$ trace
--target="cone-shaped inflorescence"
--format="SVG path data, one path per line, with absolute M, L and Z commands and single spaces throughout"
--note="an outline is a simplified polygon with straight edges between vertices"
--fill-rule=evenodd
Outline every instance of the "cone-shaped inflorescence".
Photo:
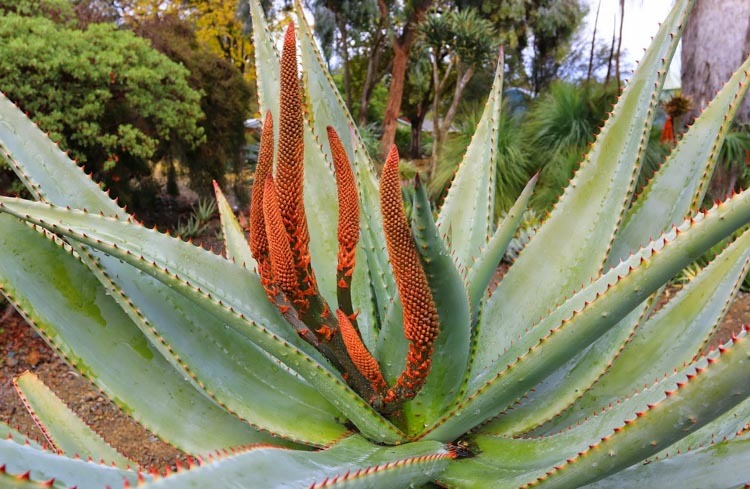
M 274 281 L 288 297 L 293 297 L 297 290 L 297 275 L 288 238 L 281 215 L 273 177 L 268 175 L 265 182 L 263 194 L 263 215 Z
M 338 220 L 338 240 L 339 244 L 337 270 L 337 296 L 340 309 L 353 319 L 353 310 L 350 290 L 356 258 L 356 248 L 359 238 L 359 207 L 357 191 L 354 177 L 347 154 L 334 128 L 328 125 L 327 130 L 335 172 L 337 187 L 339 209 Z
M 276 160 L 276 188 L 279 199 L 280 212 L 289 238 L 299 282 L 295 294 L 288 296 L 303 318 L 310 318 L 326 312 L 318 293 L 315 278 L 311 266 L 309 248 L 309 236 L 303 200 L 303 168 L 304 158 L 303 137 L 304 131 L 301 92 L 298 74 L 296 43 L 294 25 L 290 24 L 285 35 L 280 70 L 279 136 Z
M 403 402 L 416 396 L 430 371 L 430 358 L 438 331 L 438 315 L 404 210 L 398 168 L 398 154 L 394 146 L 388 157 L 381 181 L 381 205 L 387 246 L 403 307 L 404 331 L 409 347 L 404 371 L 389 389 L 379 365 L 362 341 L 357 326 L 351 298 L 351 287 L 359 238 L 359 205 L 357 187 L 348 156 L 335 130 L 331 127 L 327 128 L 336 177 L 339 208 L 338 228 L 337 298 L 339 302 L 335 317 L 318 291 L 310 261 L 308 232 L 303 199 L 303 131 L 302 104 L 297 69 L 294 29 L 291 25 L 286 33 L 280 73 L 281 77 L 279 135 L 274 176 L 273 120 L 269 112 L 266 116 L 251 203 L 250 248 L 257 262 L 259 275 L 269 297 L 301 337 L 312 344 L 328 358 L 360 396 L 376 408 L 387 413 L 395 412 Z
M 253 185 L 250 209 L 250 238 L 249 242 L 252 254 L 256 260 L 259 274 L 269 299 L 274 300 L 278 293 L 273 278 L 263 212 L 263 198 L 266 179 L 272 173 L 273 165 L 274 140 L 273 121 L 271 112 L 267 111 L 264 122 Z
M 430 369 L 433 346 L 439 330 L 439 319 L 426 276 L 421 264 L 412 233 L 404 211 L 399 174 L 399 158 L 397 150 L 393 145 L 388 155 L 380 180 L 380 200 L 387 248 L 403 310 L 404 334 L 409 343 L 406 367 L 384 399 L 386 404 L 396 405 L 415 396 L 425 381 Z
M 357 368 L 372 384 L 373 390 L 376 394 L 383 394 L 386 388 L 386 384 L 381 372 L 379 365 L 363 343 L 358 333 L 352 325 L 348 316 L 342 311 L 339 308 L 336 312 L 342 337 L 347 350 Z

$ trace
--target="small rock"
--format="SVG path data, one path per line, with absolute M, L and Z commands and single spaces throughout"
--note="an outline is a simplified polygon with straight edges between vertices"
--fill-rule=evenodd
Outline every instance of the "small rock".
M 32 351 L 27 354 L 26 360 L 29 365 L 33 367 L 36 367 L 40 362 L 42 358 L 42 357 L 38 350 L 34 349 Z

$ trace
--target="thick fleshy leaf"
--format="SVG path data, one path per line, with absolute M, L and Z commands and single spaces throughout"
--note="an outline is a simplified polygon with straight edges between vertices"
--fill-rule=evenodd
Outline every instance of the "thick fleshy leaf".
M 122 209 L 77 165 L 56 145 L 17 107 L 10 102 L 4 95 L 0 94 L 0 148 L 3 158 L 16 173 L 36 199 L 42 198 L 58 205 L 69 205 L 96 211 L 102 211 L 109 215 L 124 219 L 130 216 Z
M 704 447 L 725 440 L 731 440 L 737 438 L 750 438 L 750 397 L 731 410 L 657 454 L 648 460 L 655 460 L 674 456 L 700 447 Z
M 72 247 L 131 319 L 134 336 L 142 333 L 178 371 L 180 375 L 213 400 L 247 416 L 248 406 L 237 401 L 238 397 L 252 395 L 253 390 L 243 383 L 252 386 L 253 379 L 265 383 L 264 372 L 256 370 L 254 359 L 275 371 L 280 370 L 237 334 L 228 330 L 213 316 L 170 288 L 115 259 L 74 243 Z M 0 143 L 6 151 L 5 158 L 35 196 L 59 205 L 70 205 L 128 220 L 127 215 L 29 120 L 13 105 L 3 98 L 0 102 L 0 116 L 7 121 L 0 132 Z M 257 277 L 243 269 L 239 274 L 246 280 L 248 294 L 258 300 L 247 302 L 255 313 L 265 316 L 264 321 L 283 336 L 288 326 L 275 308 L 266 301 Z M 112 398 L 128 397 L 123 393 L 110 392 Z M 292 341 L 299 340 L 293 332 L 287 332 Z M 317 399 L 320 395 L 304 387 Z M 300 384 L 298 380 L 291 379 L 293 383 Z M 318 444 L 327 443 L 320 438 Z M 289 376 L 282 372 L 281 377 Z
M 497 164 L 497 142 L 501 119 L 503 76 L 503 57 L 501 52 L 497 64 L 492 88 L 480 121 L 450 187 L 444 203 L 441 208 L 437 223 L 441 233 L 449 244 L 460 269 L 467 270 L 484 247 L 492 233 L 495 190 L 495 175 Z
M 583 489 L 640 489 L 648 487 L 671 487 L 713 489 L 730 489 L 747 487 L 747 483 L 750 479 L 750 468 L 747 463 L 750 458 L 750 438 L 722 442 L 644 464 L 639 464 L 592 484 L 586 485 Z
M 182 294 L 222 321 L 228 327 L 295 371 L 326 399 L 330 399 L 341 412 L 371 438 L 383 442 L 402 441 L 403 434 L 377 413 L 344 383 L 340 377 L 321 365 L 317 360 L 263 325 L 252 321 L 254 311 L 245 312 L 249 304 L 238 301 L 245 292 L 240 288 L 206 287 L 206 283 L 213 284 L 231 281 L 236 275 L 237 265 L 206 252 L 196 253 L 192 245 L 137 225 L 104 217 L 27 201 L 0 197 L 0 211 L 19 211 L 17 216 L 100 250 L 151 275 Z M 307 427 L 311 430 L 326 429 L 327 425 Z M 186 252 L 194 261 L 183 260 Z M 249 297 L 249 302 L 257 301 L 257 297 Z M 31 213 L 39 214 L 32 218 Z
M 619 231 L 608 260 L 609 265 L 614 265 L 635 251 L 652 236 L 659 234 L 682 219 L 689 212 L 692 195 L 694 207 L 705 191 L 704 182 L 709 178 L 725 134 L 729 129 L 733 114 L 747 88 L 749 59 L 740 69 L 683 138 L 634 206 L 628 213 L 623 228 Z M 637 341 L 631 346 L 624 345 L 635 328 L 649 310 L 648 304 L 644 304 L 628 316 L 614 329 L 588 348 L 587 352 L 538 386 L 519 406 L 492 425 L 491 430 L 509 430 L 508 434 L 524 432 L 549 419 L 571 403 L 596 381 L 595 390 L 603 388 L 608 382 L 598 379 L 613 362 L 621 366 L 624 357 L 642 357 L 642 342 Z M 669 356 L 653 355 L 657 362 L 644 362 L 635 358 L 630 368 L 619 369 L 622 374 L 633 377 L 632 386 L 639 386 L 652 379 Z M 705 308 L 698 319 L 699 324 L 709 329 L 720 319 L 720 312 L 729 296 L 724 293 L 713 299 L 720 309 Z M 609 401 L 615 401 L 620 392 L 628 391 L 625 386 L 609 388 Z M 649 374 L 637 378 L 633 371 L 652 365 Z M 577 417 L 588 415 L 593 410 L 591 405 L 578 409 Z M 687 359 L 672 363 L 677 366 L 692 358 L 696 351 L 688 348 Z M 573 422 L 570 416 L 564 416 L 552 424 Z M 723 283 L 731 286 L 738 279 L 735 273 Z M 695 292 L 701 304 L 708 298 L 705 293 Z M 703 336 L 677 336 L 702 341 Z M 744 260 L 740 260 L 736 273 L 740 272 Z M 663 367 L 663 372 L 671 371 L 673 366 Z M 625 347 L 627 352 L 621 356 L 619 351 Z M 645 337 L 642 328 L 637 338 Z M 650 341 L 651 345 L 661 344 L 660 341 Z M 663 336 L 668 332 L 665 327 L 661 331 Z M 577 406 L 587 406 L 583 400 Z M 672 351 L 680 350 L 676 344 Z M 709 286 L 706 290 L 716 290 Z
M 710 356 L 707 364 L 696 368 L 695 375 L 684 384 L 665 392 L 665 396 L 632 419 L 619 430 L 589 449 L 566 467 L 554 470 L 553 475 L 544 474 L 544 480 L 537 486 L 543 488 L 576 487 L 602 478 L 617 472 L 654 454 L 707 423 L 746 399 L 750 394 L 750 364 L 747 360 L 750 353 L 750 341 L 745 334 L 736 339 L 734 344 L 720 356 Z
M 198 467 L 156 480 L 141 487 L 145 489 L 196 487 L 228 487 L 307 488 L 316 489 L 341 487 L 348 489 L 414 487 L 434 479 L 447 465 L 453 457 L 452 453 L 436 442 L 419 442 L 393 447 L 381 447 L 370 443 L 358 436 L 344 440 L 332 448 L 314 453 L 261 447 L 221 456 L 208 460 Z
M 28 443 L 33 447 L 38 449 L 43 450 L 43 447 L 38 443 L 29 437 L 12 428 L 5 423 L 0 419 L 0 439 L 6 439 L 14 441 L 17 443 L 22 444 Z
M 436 227 L 431 208 L 424 186 L 417 180 L 411 214 L 411 225 L 421 262 L 426 275 L 439 316 L 440 331 L 434 345 L 434 351 L 431 357 L 431 368 L 427 380 L 416 397 L 405 404 L 403 408 L 406 423 L 411 433 L 417 433 L 423 429 L 426 424 L 436 419 L 460 395 L 468 362 L 471 332 L 469 303 L 462 278 Z
M 730 200 L 684 223 L 603 276 L 567 301 L 542 320 L 537 328 L 523 336 L 497 359 L 505 368 L 459 403 L 425 433 L 432 439 L 452 439 L 474 426 L 498 414 L 573 356 L 610 329 L 674 275 L 719 241 L 750 221 L 750 192 L 744 192 Z M 537 336 L 538 330 L 546 333 Z
M 274 121 L 279 121 L 279 104 L 278 95 L 280 83 L 279 55 L 272 41 L 272 37 L 269 31 L 261 5 L 258 0 L 250 0 L 249 3 L 253 26 L 253 43 L 256 72 L 263 75 L 257 77 L 257 88 L 260 107 L 260 113 L 264 114 L 270 110 Z M 274 141 L 278 141 L 278 131 L 279 123 L 274 125 Z
M 488 287 L 504 255 L 508 245 L 517 231 L 527 207 L 539 175 L 535 175 L 528 183 L 487 244 L 482 250 L 475 262 L 470 265 L 466 280 L 473 319 L 476 318 L 481 299 L 485 296 Z
M 132 471 L 124 470 L 112 466 L 79 459 L 74 459 L 37 449 L 29 445 L 23 445 L 10 440 L 0 440 L 0 487 L 10 487 L 39 487 L 43 484 L 53 480 L 56 486 L 61 485 L 65 487 L 77 487 L 81 489 L 98 489 L 104 487 L 121 487 L 124 480 L 133 485 L 137 484 L 138 474 Z M 13 476 L 21 477 L 21 482 L 28 481 L 28 485 L 14 485 Z
M 337 229 L 335 224 L 338 217 L 338 206 L 335 179 L 329 165 L 320 148 L 320 143 L 306 122 L 304 136 L 305 157 L 304 162 L 305 171 L 304 176 L 304 200 L 310 237 L 310 252 L 317 279 L 319 292 L 329 304 L 337 304 L 336 266 L 338 249 Z
M 654 302 L 653 297 L 635 309 L 602 336 L 537 385 L 513 406 L 503 412 L 494 420 L 481 427 L 480 432 L 504 433 L 511 436 L 525 433 L 557 416 L 573 403 L 605 373 L 619 353 L 631 338 L 640 321 L 648 315 Z
M 228 259 L 242 265 L 249 270 L 253 270 L 257 264 L 252 256 L 249 245 L 244 232 L 241 227 L 232 209 L 219 186 L 214 181 L 214 187 L 226 250 L 226 255 Z
M 692 0 L 679 0 L 662 26 L 645 55 L 583 163 L 554 209 L 485 305 L 477 337 L 477 353 L 473 361 L 469 392 L 475 390 L 505 365 L 495 363 L 498 350 L 507 347 L 515 336 L 532 326 L 536 320 L 546 314 L 601 271 L 622 216 L 628 207 L 649 132 L 652 113 L 658 101 L 657 96 L 678 41 L 680 32 L 692 4 Z
M 628 212 L 613 244 L 608 263 L 614 265 L 644 244 L 652 237 L 660 234 L 671 226 L 680 222 L 690 210 L 696 211 L 702 201 L 726 134 L 750 84 L 750 56 L 705 109 L 699 118 L 693 123 Z
M 166 357 L 184 371 L 184 375 L 226 409 L 257 427 L 294 440 L 324 447 L 347 431 L 337 420 L 338 411 L 314 389 L 296 375 L 289 371 L 238 332 L 230 328 L 204 308 L 177 293 L 177 298 L 167 297 L 171 306 L 170 313 L 181 319 L 176 322 L 160 321 L 161 330 L 146 330 L 152 343 L 162 350 Z M 102 233 L 102 237 L 126 247 L 138 256 L 154 252 L 150 259 L 174 267 L 176 271 L 186 274 L 190 282 L 204 290 L 211 290 L 250 318 L 264 325 L 276 326 L 278 312 L 258 290 L 257 278 L 244 268 L 195 246 L 134 224 L 90 214 L 79 214 L 93 220 L 81 232 L 85 234 Z M 135 268 L 125 271 L 132 279 L 124 284 L 128 297 L 143 292 L 141 274 Z M 298 344 L 302 343 L 295 333 L 282 330 L 273 332 Z M 305 415 L 311 422 L 303 430 L 294 418 Z M 105 256 L 100 263 L 120 261 Z M 168 288 L 161 287 L 150 292 L 155 293 Z M 140 303 L 154 303 L 153 297 Z M 238 291 L 239 296 L 225 291 Z
M 253 442 L 275 443 L 272 437 L 258 433 L 249 426 L 227 413 L 192 387 L 191 383 L 165 360 L 133 324 L 107 291 L 68 250 L 46 238 L 36 231 L 9 216 L 0 217 L 0 289 L 38 332 L 73 366 L 80 371 L 127 413 L 161 438 L 190 453 L 198 454 L 224 447 Z
M 44 434 L 57 450 L 68 457 L 79 457 L 85 459 L 101 460 L 124 469 L 137 466 L 134 462 L 129 460 L 108 444 L 95 432 L 90 428 L 72 411 L 34 374 L 29 371 L 14 380 L 14 384 L 22 398 L 25 405 Z
M 720 355 L 715 353 L 688 367 L 682 372 L 660 382 L 637 396 L 632 397 L 574 428 L 552 436 L 529 439 L 516 439 L 504 437 L 480 436 L 475 440 L 481 452 L 479 456 L 452 465 L 444 477 L 447 482 L 462 487 L 578 487 L 616 472 L 645 459 L 736 406 L 750 396 L 750 385 L 740 380 L 750 372 L 746 358 L 750 348 L 747 335 L 743 334 Z
M 750 257 L 750 231 L 745 231 L 741 236 L 688 284 L 666 305 L 638 329 L 631 340 L 605 374 L 568 410 L 555 419 L 545 431 L 558 429 L 569 426 L 629 394 L 641 389 L 643 385 L 674 371 L 698 356 L 722 319 L 739 288 L 748 269 Z

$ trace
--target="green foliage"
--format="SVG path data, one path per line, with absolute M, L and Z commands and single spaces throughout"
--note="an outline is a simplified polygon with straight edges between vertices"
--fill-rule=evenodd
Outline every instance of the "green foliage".
M 198 204 L 193 206 L 193 210 L 190 216 L 184 221 L 180 220 L 175 230 L 174 235 L 182 239 L 186 240 L 194 238 L 202 234 L 207 228 L 212 218 L 216 215 L 217 210 L 217 205 L 214 200 L 204 199 L 200 199 Z
M 499 216 L 502 211 L 507 211 L 513 204 L 516 197 L 534 172 L 522 139 L 522 121 L 520 116 L 512 114 L 507 104 L 504 104 L 501 114 L 496 148 L 497 154 L 495 189 L 495 215 Z M 474 105 L 466 109 L 459 117 L 456 124 L 458 131 L 450 134 L 438 164 L 438 168 L 434 178 L 430 181 L 429 188 L 432 198 L 438 202 L 442 201 L 477 128 L 482 115 L 483 107 Z
M 169 15 L 141 21 L 133 27 L 138 35 L 149 40 L 154 48 L 189 70 L 187 81 L 189 86 L 200 94 L 200 106 L 205 117 L 198 124 L 205 137 L 194 148 L 185 148 L 181 157 L 191 181 L 191 187 L 202 195 L 210 194 L 212 181 L 223 183 L 226 171 L 231 171 L 237 174 L 245 168 L 246 164 L 243 152 L 246 143 L 244 122 L 252 112 L 253 91 L 240 72 L 232 63 L 216 55 L 198 40 L 193 27 L 176 16 Z M 238 188 L 238 193 L 245 194 L 247 189 Z
M 421 183 L 400 181 L 395 152 L 388 158 L 379 187 L 364 145 L 321 63 L 308 27 L 299 11 L 306 100 L 301 102 L 290 29 L 281 71 L 257 1 L 252 5 L 262 108 L 281 115 L 277 149 L 277 173 L 263 182 L 263 225 L 252 229 L 250 245 L 221 191 L 216 188 L 227 259 L 144 226 L 118 207 L 5 98 L 0 97 L 0 152 L 39 202 L 0 196 L 0 291 L 53 346 L 136 420 L 202 463 L 161 478 L 74 459 L 20 441 L 20 434 L 0 424 L 0 485 L 29 488 L 52 478 L 61 486 L 222 487 L 411 487 L 429 484 L 460 488 L 661 487 L 675 480 L 726 489 L 739 487 L 749 479 L 747 421 L 750 416 L 750 329 L 745 325 L 717 352 L 704 349 L 750 265 L 750 193 L 746 190 L 710 210 L 695 213 L 737 106 L 750 81 L 750 57 L 692 126 L 640 194 L 634 195 L 660 86 L 692 3 L 678 0 L 565 192 L 497 286 L 489 287 L 502 256 L 524 216 L 537 178 L 532 178 L 500 223 L 492 212 L 497 160 L 494 140 L 501 126 L 502 66 L 497 69 L 489 101 L 436 219 Z M 735 234 L 737 238 L 654 315 L 652 305 L 671 278 L 712 247 Z M 48 430 L 49 442 L 67 453 L 106 450 L 84 426 Z M 23 395 L 35 395 L 36 418 L 53 422 L 69 414 L 39 384 L 20 379 Z M 331 138 L 336 176 L 329 169 L 321 125 L 334 124 L 340 136 Z M 303 108 L 316 109 L 309 122 L 301 117 Z M 273 88 L 278 75 L 282 79 L 281 100 Z M 306 216 L 306 221 L 287 227 L 284 221 Z M 300 160 L 286 160 L 301 145 Z M 414 326 L 415 315 L 431 326 Z M 294 202 L 298 211 L 280 216 Z
M 563 82 L 555 82 L 548 91 L 536 100 L 527 116 L 523 130 L 525 146 L 529 151 L 529 160 L 535 163 L 540 174 L 540 180 L 534 200 L 534 206 L 539 209 L 548 209 L 557 199 L 569 181 L 611 108 L 615 98 L 614 87 L 595 84 L 581 86 Z
M 72 23 L 75 19 L 75 14 L 72 6 L 70 0 L 0 0 L 0 15 L 6 15 L 13 14 L 30 17 L 45 17 L 57 23 Z
M 158 53 L 130 32 L 105 24 L 93 24 L 83 31 L 58 25 L 44 18 L 5 15 L 0 23 L 0 83 L 7 94 L 35 119 L 40 127 L 118 196 L 125 203 L 139 208 L 138 182 L 152 174 L 152 162 L 178 157 L 202 142 L 205 136 L 199 121 L 203 118 L 199 93 L 189 87 L 187 70 Z
M 515 85 L 528 87 L 535 93 L 541 93 L 557 75 L 565 56 L 569 51 L 572 38 L 585 15 L 585 2 L 578 0 L 514 0 L 499 2 L 489 2 L 481 0 L 461 0 L 456 3 L 461 8 L 471 6 L 477 9 L 483 17 L 490 19 L 500 36 L 500 43 L 505 46 L 509 76 L 509 80 Z
M 481 17 L 476 9 L 468 8 L 444 13 L 432 13 L 419 26 L 422 42 L 433 49 L 441 57 L 445 54 L 456 58 L 459 62 L 468 66 L 484 64 L 493 53 L 495 45 L 495 33 L 491 22 Z

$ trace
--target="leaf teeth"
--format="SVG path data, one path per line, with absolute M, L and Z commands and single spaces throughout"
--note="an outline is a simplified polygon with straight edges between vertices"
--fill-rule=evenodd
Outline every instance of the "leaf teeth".
M 349 483 L 386 472 L 391 471 L 410 466 L 431 463 L 439 460 L 456 459 L 456 454 L 452 451 L 446 452 L 412 457 L 358 469 L 355 471 L 348 471 L 342 474 L 331 477 L 327 477 L 321 481 L 311 483 L 308 489 L 328 489 L 336 487 L 344 487 L 349 485 Z

